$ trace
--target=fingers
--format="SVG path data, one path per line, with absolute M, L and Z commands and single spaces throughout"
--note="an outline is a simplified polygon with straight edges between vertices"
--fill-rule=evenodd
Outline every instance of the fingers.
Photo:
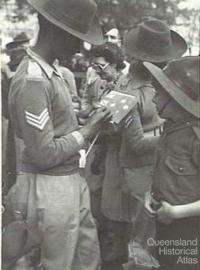
M 145 200 L 144 204 L 145 208 L 147 211 L 151 216 L 155 216 L 157 212 L 156 211 L 152 209 L 151 204 L 152 204 L 152 200 L 150 191 L 148 191 L 145 195 Z
M 105 121 L 111 118 L 112 116 L 110 111 L 105 107 L 101 107 L 97 109 L 96 109 L 93 114 L 92 116 L 94 119 L 95 117 L 97 121 Z

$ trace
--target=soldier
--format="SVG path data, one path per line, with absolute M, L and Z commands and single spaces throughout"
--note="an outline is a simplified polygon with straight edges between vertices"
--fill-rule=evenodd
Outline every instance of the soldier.
M 99 269 L 100 265 L 99 247 L 95 224 L 91 214 L 88 188 L 84 178 L 80 176 L 78 167 L 79 155 L 78 151 L 84 146 L 86 141 L 94 137 L 110 114 L 106 108 L 97 109 L 84 127 L 79 129 L 73 107 L 69 90 L 61 75 L 53 64 L 55 60 L 66 56 L 70 57 L 79 50 L 81 39 L 97 45 L 103 42 L 101 30 L 95 15 L 97 8 L 96 3 L 91 0 L 27 0 L 39 14 L 38 18 L 40 28 L 36 45 L 27 52 L 28 56 L 23 61 L 19 67 L 12 81 L 9 98 L 9 109 L 17 136 L 23 140 L 25 145 L 21 167 L 16 183 L 9 192 L 6 207 L 10 207 L 27 221 L 30 225 L 37 226 L 42 236 L 41 249 L 41 262 L 46 270 L 72 270 L 84 269 L 90 270 Z
M 170 63 L 163 71 L 157 67 L 150 63 L 143 63 L 155 79 L 156 94 L 153 100 L 160 116 L 166 120 L 165 126 L 157 147 L 156 158 L 154 165 L 152 193 L 148 192 L 146 196 L 146 207 L 150 213 L 156 216 L 156 240 L 162 240 L 157 242 L 158 257 L 161 269 L 180 270 L 195 270 L 199 269 L 200 255 L 200 243 L 198 242 L 200 238 L 200 129 L 199 127 L 200 121 L 199 76 L 199 70 L 200 56 L 194 56 L 192 57 L 184 57 Z M 191 253 L 192 248 L 196 248 L 196 253 Z M 187 257 L 184 253 L 184 249 L 187 249 Z M 153 240 L 150 245 L 155 243 Z M 193 244 L 190 243 L 193 239 Z M 161 248 L 162 242 L 164 244 Z
M 14 37 L 12 42 L 6 43 L 6 52 L 9 56 L 10 60 L 7 64 L 3 64 L 1 72 L 2 78 L 2 89 L 1 87 L 2 95 L 2 129 L 3 139 L 2 143 L 3 149 L 2 148 L 3 164 L 2 168 L 3 176 L 3 196 L 6 195 L 11 186 L 15 183 L 16 177 L 16 172 L 17 160 L 20 159 L 20 143 L 15 142 L 16 139 L 14 135 L 13 128 L 9 119 L 8 106 L 8 101 L 9 89 L 12 78 L 14 75 L 18 66 L 26 54 L 26 50 L 29 44 L 29 39 L 27 35 L 23 32 Z

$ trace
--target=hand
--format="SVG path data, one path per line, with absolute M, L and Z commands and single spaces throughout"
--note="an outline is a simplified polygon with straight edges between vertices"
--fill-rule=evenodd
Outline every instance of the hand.
M 93 111 L 90 117 L 87 122 L 87 123 L 83 128 L 79 130 L 81 133 L 86 139 L 91 138 L 96 135 L 97 132 L 101 130 L 103 123 L 112 117 L 111 113 L 106 107 L 102 107 Z
M 153 210 L 152 207 L 152 200 L 151 191 L 148 191 L 147 193 L 146 191 L 144 205 L 146 210 L 148 211 L 148 215 L 149 213 L 152 217 L 156 217 L 155 216 L 157 212 L 158 211 Z
M 173 220 L 174 219 L 173 208 L 174 206 L 164 201 L 161 202 L 161 207 L 158 209 L 157 214 L 158 221 L 165 224 L 170 224 Z

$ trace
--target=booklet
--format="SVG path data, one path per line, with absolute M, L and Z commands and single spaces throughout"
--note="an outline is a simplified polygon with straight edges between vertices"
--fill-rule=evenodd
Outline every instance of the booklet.
M 137 103 L 137 100 L 135 96 L 129 95 L 119 92 L 115 91 L 111 91 L 111 92 L 101 98 L 100 104 L 103 106 L 105 106 L 111 111 L 112 115 L 112 119 L 110 121 L 111 124 L 119 125 L 122 121 L 126 119 L 130 113 Z

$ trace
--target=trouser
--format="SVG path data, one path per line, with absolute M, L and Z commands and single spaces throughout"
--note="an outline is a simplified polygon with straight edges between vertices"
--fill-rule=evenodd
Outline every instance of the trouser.
M 147 244 L 149 238 L 154 238 L 155 236 L 155 219 L 154 219 L 148 215 L 147 211 L 145 210 L 144 203 L 133 197 L 132 198 L 132 218 L 132 226 L 131 239 L 134 240 L 139 243 L 146 249 L 150 252 L 154 252 L 152 248 L 148 246 L 148 242 Z
M 38 174 L 24 173 L 17 176 L 17 181 L 8 194 L 7 203 L 13 210 L 17 210 L 23 213 L 29 223 L 38 226 L 40 232 L 42 236 L 41 253 L 41 260 L 45 270 L 100 270 L 100 254 L 96 228 L 90 209 L 90 202 L 88 188 L 84 178 L 77 173 L 72 175 L 60 176 L 55 176 Z
M 162 270 L 199 270 L 200 260 L 200 217 L 194 217 L 192 218 L 186 218 L 178 220 L 173 221 L 171 224 L 167 225 L 157 222 L 156 225 L 156 243 L 157 257 L 161 266 L 159 269 Z
M 135 241 L 140 243 L 142 246 L 152 252 L 152 249 L 148 247 L 147 242 L 148 238 L 155 236 L 155 220 L 150 217 L 145 209 L 144 205 L 144 201 L 145 193 L 149 190 L 151 185 L 151 181 L 150 174 L 152 170 L 152 166 L 150 165 L 137 168 L 124 168 L 124 179 L 125 179 L 123 187 L 130 199 L 130 214 L 132 222 L 132 231 L 131 240 L 135 240 Z
M 91 193 L 92 208 L 92 212 L 97 222 L 98 226 L 98 232 L 100 245 L 102 264 L 102 270 L 119 270 L 123 269 L 122 264 L 127 262 L 128 258 L 128 244 L 130 228 L 130 223 L 121 221 L 113 221 L 104 216 L 101 210 L 101 204 L 102 190 L 98 189 L 97 191 Z

